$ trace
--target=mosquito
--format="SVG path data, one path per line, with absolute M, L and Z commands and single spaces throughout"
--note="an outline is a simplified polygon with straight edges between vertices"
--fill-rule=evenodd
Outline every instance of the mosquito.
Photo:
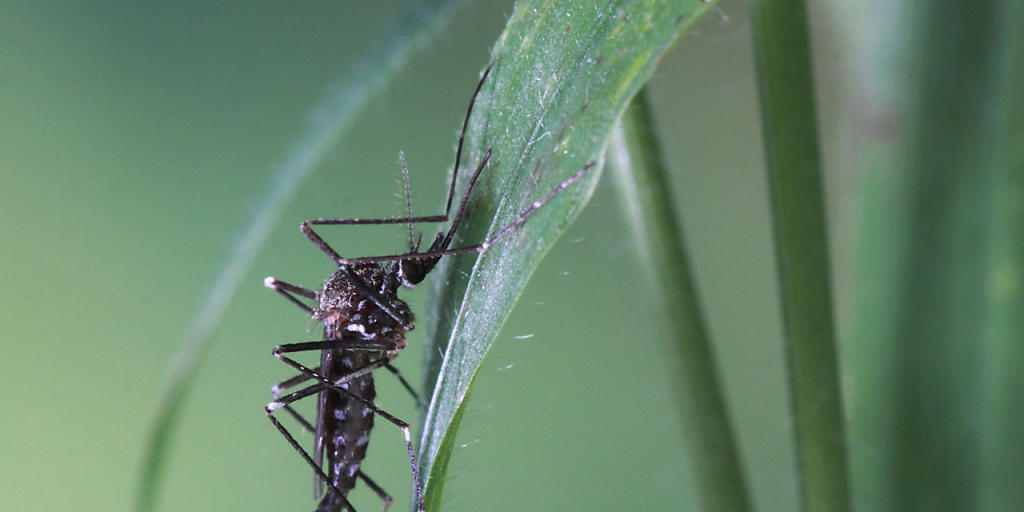
M 320 499 L 317 512 L 356 511 L 346 497 L 360 479 L 381 498 L 385 512 L 394 499 L 361 470 L 376 415 L 402 430 L 408 453 L 418 511 L 423 512 L 422 488 L 411 440 L 409 424 L 374 405 L 375 390 L 372 372 L 382 367 L 393 373 L 418 402 L 418 395 L 391 363 L 406 345 L 406 333 L 413 329 L 414 316 L 407 303 L 398 297 L 398 288 L 418 285 L 444 256 L 482 252 L 525 221 L 532 213 L 584 175 L 594 165 L 592 161 L 524 210 L 509 224 L 483 242 L 458 248 L 450 248 L 475 183 L 492 155 L 489 147 L 473 172 L 448 231 L 439 231 L 428 248 L 421 250 L 422 233 L 414 239 L 413 224 L 448 222 L 462 153 L 464 138 L 475 101 L 493 66 L 493 61 L 485 70 L 471 98 L 459 137 L 456 158 L 443 215 L 412 217 L 408 173 L 403 156 L 399 155 L 405 184 L 406 216 L 386 218 L 321 218 L 305 220 L 300 225 L 301 232 L 336 265 L 336 269 L 317 291 L 269 277 L 264 280 L 265 286 L 276 291 L 324 325 L 322 340 L 277 345 L 272 355 L 300 373 L 271 387 L 272 400 L 264 408 L 269 420 L 314 471 L 315 498 Z M 401 254 L 347 258 L 342 256 L 312 229 L 321 225 L 378 225 L 407 223 L 409 230 L 408 251 Z M 314 434 L 312 453 L 304 449 L 274 413 L 282 408 L 304 428 Z M 292 404 L 315 395 L 317 402 L 315 422 L 311 423 L 292 408 Z M 293 353 L 320 351 L 320 364 L 312 369 L 291 358 Z M 311 306 L 301 298 L 313 301 Z

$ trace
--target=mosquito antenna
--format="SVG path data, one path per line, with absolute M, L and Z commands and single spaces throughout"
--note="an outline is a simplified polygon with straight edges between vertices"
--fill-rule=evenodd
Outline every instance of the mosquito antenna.
M 477 97 L 493 66 L 496 61 L 492 61 L 485 70 L 471 98 L 460 134 L 458 141 L 456 158 L 453 170 L 452 178 L 447 196 L 445 212 L 445 217 L 449 214 L 454 194 L 456 181 L 458 175 L 465 134 L 467 129 L 469 120 Z
M 411 220 L 407 222 L 408 230 L 408 238 L 410 251 L 414 251 L 415 247 L 413 239 L 412 209 L 411 198 L 410 180 L 407 166 L 404 155 L 404 152 L 400 151 L 399 154 L 399 158 L 404 184 L 404 191 L 406 206 L 407 219 Z

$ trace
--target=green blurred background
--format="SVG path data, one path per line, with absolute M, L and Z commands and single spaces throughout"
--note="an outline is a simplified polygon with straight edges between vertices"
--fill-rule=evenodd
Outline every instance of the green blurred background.
M 311 108 L 373 41 L 377 29 L 403 6 L 387 1 L 370 8 L 338 2 L 14 2 L 0 6 L 0 333 L 3 339 L 0 373 L 8 395 L 0 423 L 0 511 L 128 510 L 144 440 L 170 360 L 197 306 L 271 181 L 271 168 L 304 131 Z M 680 429 L 636 258 L 610 180 L 605 178 L 585 212 L 539 268 L 485 364 L 459 435 L 445 496 L 448 510 L 683 510 L 695 506 Z M 461 2 L 438 37 L 419 50 L 289 204 L 216 333 L 178 420 L 159 510 L 312 510 L 310 471 L 262 415 L 270 385 L 292 373 L 269 354 L 274 344 L 316 338 L 319 329 L 261 283 L 265 274 L 315 287 L 333 267 L 296 229 L 301 219 L 323 216 L 386 216 L 401 212 L 397 152 L 406 151 L 417 214 L 433 214 L 442 202 L 458 125 L 476 78 L 511 9 L 511 2 Z M 652 97 L 701 289 L 757 509 L 792 510 L 796 501 L 769 223 L 745 3 L 725 0 L 676 45 L 651 82 Z M 812 6 L 823 139 L 840 291 L 853 208 L 847 196 L 856 182 L 845 169 L 837 119 L 840 76 L 853 65 L 854 53 L 843 50 L 829 11 L 821 4 Z M 379 421 L 365 470 L 397 498 L 397 511 L 407 505 L 410 476 L 399 431 Z M 329 232 L 347 255 L 392 251 L 404 242 L 402 228 L 358 228 Z M 392 378 L 380 376 L 379 404 L 415 422 L 416 408 Z M 397 364 L 414 383 L 421 380 L 419 332 Z M 359 510 L 377 510 L 377 498 L 362 486 L 353 496 Z M 422 289 L 407 294 L 417 311 Z

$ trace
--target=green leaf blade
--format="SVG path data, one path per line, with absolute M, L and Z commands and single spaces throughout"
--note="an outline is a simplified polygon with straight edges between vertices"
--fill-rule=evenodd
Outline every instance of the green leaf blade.
M 480 365 L 533 271 L 591 194 L 599 175 L 601 158 L 611 129 L 630 99 L 648 79 L 665 49 L 708 8 L 708 4 L 696 1 L 634 1 L 596 2 L 570 6 L 560 2 L 519 2 L 492 53 L 495 65 L 482 91 L 467 134 L 464 162 L 477 163 L 487 148 L 493 148 L 493 156 L 473 193 L 466 219 L 458 234 L 463 245 L 475 244 L 500 230 L 533 202 L 591 161 L 599 164 L 478 258 L 463 256 L 442 260 L 429 301 L 433 309 L 427 312 L 427 383 L 434 393 L 425 417 L 419 457 L 427 510 L 439 509 L 448 462 L 460 419 Z

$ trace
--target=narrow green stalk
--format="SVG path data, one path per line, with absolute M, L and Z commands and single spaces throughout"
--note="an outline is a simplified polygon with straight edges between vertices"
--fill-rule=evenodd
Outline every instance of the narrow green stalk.
M 827 239 L 814 98 L 812 66 L 805 5 L 801 0 L 750 0 L 749 4 L 763 128 L 763 135 L 772 201 L 773 221 L 797 462 L 797 478 L 802 507 L 805 511 L 844 511 L 850 508 L 843 416 L 833 318 L 829 255 Z
M 683 239 L 681 226 L 673 210 L 670 185 L 660 149 L 656 139 L 645 90 L 640 91 L 613 130 L 608 149 L 608 157 L 618 179 L 618 189 L 630 220 L 649 280 L 668 356 L 665 360 L 670 367 L 697 487 L 704 510 L 742 512 L 751 509 L 740 461 L 738 446 L 731 427 L 720 382 Z
M 901 6 L 903 23 L 880 47 L 875 62 L 888 62 L 894 53 L 902 64 L 885 70 L 895 98 L 889 110 L 895 131 L 887 136 L 891 161 L 866 168 L 865 213 L 861 245 L 867 249 L 859 262 L 859 281 L 872 284 L 862 289 L 851 350 L 863 351 L 851 368 L 858 404 L 852 409 L 856 418 L 870 415 L 882 421 L 868 429 L 858 427 L 859 441 L 870 447 L 858 459 L 858 487 L 876 494 L 864 505 L 874 510 L 975 510 L 979 502 L 983 438 L 979 435 L 986 404 L 983 363 L 999 350 L 1001 333 L 990 330 L 994 303 L 990 286 L 1010 282 L 992 273 L 993 228 L 999 187 L 995 170 L 1007 105 L 1002 102 L 1001 40 L 1006 29 L 1005 2 L 983 1 L 966 4 L 952 0 L 938 0 Z M 879 361 L 889 366 L 877 388 L 867 384 Z M 875 308 L 890 310 L 881 330 Z M 1006 445 L 991 448 L 996 451 L 1014 449 Z
M 992 207 L 992 236 L 986 288 L 989 303 L 985 338 L 985 354 L 981 368 L 983 400 L 981 439 L 981 462 L 978 510 L 1012 510 L 1024 502 L 1024 451 L 1019 440 L 1024 429 L 1024 372 L 1019 371 L 1024 365 L 1024 287 L 1024 34 L 1020 29 L 1024 24 L 1024 1 L 1002 3 L 996 31 L 999 47 L 995 65 L 999 78 L 999 90 L 992 97 L 998 113 L 993 132 L 994 185 Z

